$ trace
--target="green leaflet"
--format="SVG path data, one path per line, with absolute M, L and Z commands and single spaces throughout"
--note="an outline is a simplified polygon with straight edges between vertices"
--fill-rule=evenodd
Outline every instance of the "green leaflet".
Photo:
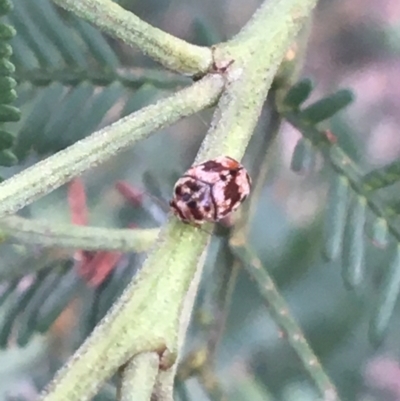
M 57 291 L 57 285 L 63 277 L 62 272 L 61 272 L 53 266 L 53 270 L 44 277 L 39 283 L 29 303 L 18 318 L 17 344 L 22 347 L 27 345 L 32 336 L 36 331 L 36 320 L 38 311 L 52 291 Z
M 194 43 L 201 46 L 211 46 L 217 43 L 222 41 L 223 39 L 219 33 L 212 24 L 208 23 L 204 18 L 194 18 L 192 25 L 192 27 L 194 38 Z
M 12 76 L 15 72 L 15 66 L 9 59 L 12 54 L 12 48 L 7 42 L 15 36 L 16 30 L 11 25 L 1 22 L 0 25 L 0 166 L 10 166 L 15 165 L 18 161 L 11 149 L 14 143 L 14 136 L 6 130 L 2 129 L 2 123 L 13 122 L 19 121 L 21 117 L 21 113 L 19 109 L 11 105 L 16 99 L 17 95 L 15 90 L 16 82 Z M 3 16 L 9 13 L 12 9 L 13 3 L 8 0 L 2 0 L 0 3 L 0 15 Z
M 1 106 L 0 104 L 0 122 L 9 122 L 13 121 L 15 122 L 20 120 L 21 114 L 20 110 L 17 108 L 6 104 L 2 104 Z
M 17 93 L 14 89 L 10 89 L 12 90 L 0 94 L 0 102 L 1 100 L 3 104 L 7 105 L 14 102 L 16 99 L 17 101 Z M 20 111 L 19 114 L 20 115 L 21 115 Z
M 6 149 L 12 146 L 14 141 L 14 135 L 8 131 L 0 130 L 0 148 Z
M 342 248 L 344 229 L 346 217 L 347 205 L 349 190 L 349 184 L 347 179 L 343 176 L 336 174 L 333 178 L 328 192 L 327 201 L 324 234 L 324 246 L 323 255 L 328 261 L 337 259 Z
M 41 90 L 35 101 L 30 112 L 27 116 L 26 115 L 19 133 L 16 145 L 15 150 L 19 158 L 23 158 L 31 148 L 35 149 L 42 146 L 42 136 L 38 136 L 38 132 L 44 132 L 49 119 L 54 110 L 62 100 L 66 89 L 59 83 L 56 82 Z
M 0 59 L 0 76 L 7 76 L 15 73 L 15 65 L 5 58 L 1 58 L 3 59 Z
M 293 109 L 298 109 L 304 101 L 308 98 L 312 91 L 314 87 L 312 80 L 308 78 L 305 78 L 294 85 L 289 89 L 283 101 L 284 106 Z
M 16 34 L 16 30 L 11 26 L 7 24 L 1 23 L 0 24 L 0 40 L 5 41 L 3 40 L 8 40 L 12 39 L 15 35 Z
M 12 9 L 13 5 L 11 1 L 9 0 L 0 0 L 0 15 L 2 16 L 8 14 Z
M 17 287 L 13 294 L 10 305 L 9 305 L 1 326 L 0 333 L 0 348 L 6 347 L 13 327 L 16 320 L 19 315 L 27 306 L 29 304 L 37 289 L 40 285 L 41 281 L 45 276 L 45 272 L 39 272 L 38 274 L 31 277 L 32 283 L 28 285 L 26 289 L 20 289 Z
M 38 332 L 42 333 L 46 332 L 55 320 L 65 308 L 70 301 L 74 298 L 80 289 L 85 285 L 83 280 L 79 277 L 74 269 L 70 268 L 62 277 L 58 284 L 49 295 L 38 310 L 35 328 Z
M 344 283 L 350 288 L 354 288 L 359 286 L 363 280 L 365 275 L 364 246 L 364 229 L 366 221 L 366 199 L 355 195 L 351 203 L 345 227 L 343 240 L 342 253 L 342 272 Z
M 388 328 L 400 291 L 400 244 L 397 244 L 393 257 L 388 269 L 385 273 L 384 281 L 381 285 L 380 292 L 376 305 L 376 309 L 370 325 L 370 339 L 375 344 L 379 344 L 382 340 Z
M 354 99 L 353 93 L 349 90 L 343 89 L 330 96 L 324 98 L 314 103 L 301 111 L 300 116 L 301 118 L 311 124 L 316 124 L 327 119 L 331 117 L 342 109 L 349 105 Z
M 13 292 L 17 285 L 18 285 L 19 279 L 15 279 L 10 281 L 9 282 L 2 285 L 2 289 L 0 295 L 0 306 L 4 305 L 3 304 Z
M 300 138 L 297 143 L 294 150 L 291 162 L 291 169 L 295 172 L 302 173 L 306 173 L 310 172 L 313 168 L 315 164 L 315 159 L 316 155 L 311 142 L 308 139 Z
M 15 88 L 17 85 L 16 81 L 11 77 L 0 77 L 0 93 L 3 94 L 4 92 L 9 91 Z
M 381 168 L 376 169 L 370 172 L 363 177 L 363 184 L 367 190 L 372 191 L 376 190 L 392 185 L 400 180 L 400 161 L 397 160 Z
M 385 220 L 381 218 L 377 218 L 373 224 L 372 227 L 372 234 L 371 236 L 372 240 L 376 246 L 381 247 L 383 248 L 387 246 L 388 240 L 388 226 L 386 220 Z
M 7 149 L 0 151 L 0 165 L 9 167 L 15 165 L 18 161 L 17 157 L 15 156 L 13 152 Z
M 5 42 L 0 42 L 0 58 L 3 59 L 8 59 L 13 53 L 13 51 L 11 45 Z

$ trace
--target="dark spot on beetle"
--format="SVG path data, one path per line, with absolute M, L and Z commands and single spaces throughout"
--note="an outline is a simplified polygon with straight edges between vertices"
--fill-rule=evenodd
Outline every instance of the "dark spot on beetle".
M 214 220 L 217 221 L 218 213 L 218 205 L 216 201 L 215 202 L 215 197 L 213 191 L 210 192 L 210 197 L 212 204 L 214 212 L 213 215 Z
M 239 202 L 241 197 L 238 185 L 237 184 L 234 180 L 230 180 L 225 187 L 224 192 L 225 198 L 227 199 L 231 199 L 231 205 L 233 205 L 238 202 Z
M 203 215 L 202 211 L 195 207 L 196 208 L 191 208 L 190 211 L 194 219 L 198 221 L 202 221 L 204 216 Z
M 175 189 L 175 193 L 178 197 L 179 196 L 182 194 L 182 190 L 181 186 L 177 186 Z
M 187 193 L 184 193 L 181 197 L 181 198 L 184 202 L 188 202 L 191 198 L 191 194 Z
M 209 205 L 205 205 L 207 206 L 204 206 L 204 211 L 208 213 L 209 211 L 210 213 L 211 207 Z
M 214 160 L 210 160 L 202 164 L 203 168 L 207 171 L 218 172 L 225 170 L 225 167 L 218 162 L 215 162 Z
M 200 188 L 198 184 L 194 182 L 190 181 L 186 183 L 187 188 L 189 188 L 192 192 L 196 192 L 199 191 Z
M 226 181 L 227 179 L 227 178 L 224 174 L 220 174 L 220 178 L 222 181 Z
M 197 207 L 197 202 L 193 200 L 189 202 L 188 201 L 187 206 L 191 209 L 193 209 Z

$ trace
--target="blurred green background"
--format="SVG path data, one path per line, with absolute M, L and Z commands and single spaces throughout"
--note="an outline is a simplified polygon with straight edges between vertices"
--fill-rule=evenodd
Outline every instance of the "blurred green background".
M 341 276 L 340 262 L 328 263 L 321 257 L 323 217 L 330 172 L 318 158 L 316 171 L 308 175 L 299 175 L 290 170 L 292 152 L 300 134 L 284 122 L 277 138 L 268 148 L 270 158 L 267 179 L 258 203 L 250 232 L 250 242 L 273 277 L 310 343 L 344 400 L 400 400 L 400 311 L 396 308 L 386 337 L 379 347 L 373 347 L 368 340 L 368 328 L 382 275 L 391 255 L 367 242 L 367 277 L 363 286 L 355 291 L 345 289 Z M 18 97 L 16 104 L 22 111 L 22 121 L 8 125 L 18 135 L 14 149 L 21 162 L 15 166 L 0 169 L 1 176 L 7 178 L 96 130 L 189 83 L 189 79 L 164 71 L 137 51 L 99 33 L 96 29 L 57 9 L 48 0 L 14 0 L 14 8 L 5 19 L 18 30 L 12 41 Z M 82 341 L 142 263 L 144 254 L 126 254 L 100 288 L 89 288 L 71 268 L 74 254 L 6 242 L 0 246 L 0 265 L 3 270 L 0 296 L 10 289 L 0 309 L 0 339 L 5 348 L 0 351 L 0 400 L 34 400 L 42 386 L 50 380 L 56 370 Z M 400 69 L 400 3 L 394 0 L 321 0 L 315 14 L 301 76 L 310 76 L 318 84 L 310 100 L 315 100 L 345 86 L 355 92 L 357 101 L 326 124 L 340 140 L 342 146 L 365 171 L 398 159 L 400 154 L 400 87 L 397 83 Z M 298 358 L 278 330 L 255 286 L 244 271 L 240 271 L 233 297 L 225 332 L 217 354 L 217 377 L 230 400 L 318 400 L 318 394 Z M 138 144 L 118 157 L 88 172 L 82 177 L 87 193 L 90 225 L 105 227 L 156 227 L 166 219 L 166 213 L 147 197 L 140 207 L 127 203 L 114 187 L 120 179 L 156 197 L 168 200 L 176 178 L 191 165 L 204 135 L 212 110 L 186 119 Z M 140 1 L 120 0 L 120 4 L 153 25 L 196 44 L 208 45 L 228 39 L 244 25 L 260 3 L 255 0 L 154 0 Z M 227 261 L 216 256 L 221 238 L 215 236 L 208 257 L 197 304 L 185 348 L 188 353 L 203 344 L 207 334 L 198 316 L 211 313 L 215 276 Z M 43 198 L 21 212 L 23 216 L 57 222 L 70 222 L 66 186 Z M 62 298 L 58 320 L 43 334 L 38 334 L 32 315 L 36 315 L 41 299 L 51 299 L 49 310 Z M 257 148 L 270 133 L 266 131 L 270 117 L 267 105 L 243 163 L 249 166 Z M 185 382 L 189 400 L 207 400 L 208 396 L 194 376 Z M 95 399 L 114 400 L 114 382 L 110 382 Z M 46 280 L 50 283 L 42 292 L 27 294 L 34 284 Z M 24 342 L 18 335 L 22 326 L 26 330 Z M 391 194 L 396 199 L 396 186 Z

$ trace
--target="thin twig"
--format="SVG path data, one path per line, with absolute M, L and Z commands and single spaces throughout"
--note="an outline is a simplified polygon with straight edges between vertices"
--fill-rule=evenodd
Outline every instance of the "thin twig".
M 228 401 L 227 395 L 226 395 L 224 390 L 221 385 L 221 384 L 216 375 L 214 369 L 206 364 L 206 365 L 202 366 L 198 373 L 197 378 L 200 384 L 201 385 L 211 401 Z
M 145 252 L 149 250 L 154 243 L 159 233 L 159 229 L 114 229 L 84 226 L 80 226 L 69 224 L 53 224 L 45 221 L 35 220 L 31 220 L 16 216 L 11 216 L 0 220 L 0 231 L 3 237 L 9 238 L 25 244 L 72 249 L 91 250 L 112 250 L 126 252 Z
M 278 134 L 281 125 L 282 119 L 271 102 L 271 108 L 268 125 L 265 130 L 263 142 L 260 146 L 260 150 L 257 155 L 258 157 L 254 159 L 252 179 L 253 183 L 252 188 L 252 193 L 250 199 L 242 210 L 237 226 L 237 229 L 244 230 L 243 235 L 246 237 L 249 231 L 252 219 L 256 211 L 268 174 L 272 159 L 270 150 L 272 145 Z
M 210 287 L 212 315 L 211 321 L 208 321 L 206 326 L 207 336 L 205 346 L 191 353 L 181 367 L 180 376 L 189 375 L 189 376 L 196 375 L 197 379 L 210 399 L 214 401 L 221 401 L 227 399 L 224 389 L 219 379 L 215 369 L 218 347 L 221 341 L 225 328 L 231 305 L 233 292 L 236 285 L 240 265 L 234 263 L 234 258 L 228 245 L 228 235 L 221 239 L 215 263 L 216 267 L 214 271 L 215 277 L 215 285 Z
M 215 306 L 214 319 L 207 342 L 208 360 L 214 365 L 216 361 L 217 352 L 225 330 L 227 320 L 230 310 L 230 305 L 231 307 L 233 293 L 236 286 L 238 275 L 241 267 L 232 259 L 232 263 L 223 267 L 216 265 L 217 269 L 223 268 L 225 270 L 225 274 L 221 274 L 221 278 L 225 278 L 224 286 L 218 293 L 217 302 Z
M 260 294 L 265 300 L 269 310 L 273 316 L 274 320 L 284 332 L 290 344 L 297 354 L 321 393 L 324 401 L 339 401 L 337 390 L 324 371 L 318 359 L 308 344 L 304 336 L 300 327 L 292 316 L 284 299 L 280 294 L 268 272 L 262 265 L 260 260 L 250 246 L 243 241 L 245 240 L 238 235 L 231 239 L 231 243 L 232 249 L 237 258 L 242 261 L 243 266 L 256 283 Z
M 201 277 L 202 269 L 206 256 L 206 252 L 203 252 L 198 262 L 199 267 L 196 271 L 192 279 L 182 303 L 182 307 L 180 311 L 178 327 L 174 347 L 176 348 L 168 350 L 171 355 L 171 351 L 175 353 L 176 359 L 172 365 L 166 369 L 160 370 L 154 390 L 154 395 L 157 401 L 174 401 L 174 384 L 181 352 L 184 342 L 186 333 L 191 319 L 191 315 L 193 310 L 193 306 L 195 302 L 197 291 Z M 160 361 L 165 365 L 164 358 Z

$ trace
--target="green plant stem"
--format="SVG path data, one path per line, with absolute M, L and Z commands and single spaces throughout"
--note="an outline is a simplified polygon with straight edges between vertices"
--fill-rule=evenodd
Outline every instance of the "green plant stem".
M 221 282 L 214 300 L 214 307 L 213 320 L 212 325 L 209 330 L 209 335 L 207 341 L 207 360 L 210 367 L 214 367 L 219 345 L 222 339 L 225 330 L 233 295 L 234 290 L 236 286 L 238 276 L 240 269 L 240 265 L 235 262 L 230 250 L 227 245 L 223 245 L 225 249 L 225 252 L 230 252 L 228 257 L 231 263 L 227 263 L 223 268 L 223 272 L 220 273 L 219 281 L 225 278 L 224 285 Z M 216 266 L 220 266 L 218 263 Z
M 160 370 L 154 390 L 154 395 L 157 401 L 174 401 L 174 387 L 176 372 L 179 360 L 181 356 L 180 351 L 183 346 L 187 329 L 189 325 L 194 304 L 196 299 L 197 291 L 201 278 L 202 269 L 206 256 L 205 250 L 198 259 L 198 264 L 199 268 L 195 271 L 183 301 L 182 302 L 182 308 L 180 313 L 178 326 L 175 337 L 175 342 L 177 361 L 169 368 L 165 370 Z M 164 363 L 163 359 L 161 362 Z
M 30 220 L 16 216 L 11 216 L 0 220 L 0 232 L 3 237 L 9 238 L 25 244 L 36 245 L 47 247 L 88 250 L 112 250 L 126 252 L 144 252 L 148 251 L 155 241 L 159 233 L 159 229 L 111 229 L 96 227 L 80 226 L 69 224 L 52 224 L 48 222 L 36 220 Z
M 256 211 L 263 190 L 267 179 L 272 157 L 271 146 L 276 138 L 282 123 L 282 119 L 279 114 L 273 106 L 271 106 L 270 120 L 267 127 L 265 136 L 257 158 L 254 163 L 253 168 L 256 172 L 252 177 L 252 195 L 245 206 L 242 210 L 243 212 L 238 225 L 238 229 L 244 230 L 242 235 L 247 236 L 248 232 L 249 232 L 251 223 Z
M 102 30 L 132 46 L 137 46 L 143 52 L 167 68 L 180 73 L 192 75 L 207 72 L 212 64 L 212 53 L 210 49 L 205 47 L 196 46 L 184 41 L 146 23 L 131 12 L 124 9 L 116 3 L 110 0 L 53 0 L 56 4 L 65 9 L 90 22 Z
M 159 368 L 159 355 L 153 352 L 139 354 L 130 361 L 121 370 L 121 384 L 119 401 L 150 401 Z
M 242 371 L 238 376 L 234 371 L 233 378 L 234 382 L 231 387 L 234 390 L 231 390 L 231 399 L 236 400 L 266 401 L 273 401 L 276 399 L 267 388 L 256 379 L 256 375 L 254 373 L 246 372 L 242 373 Z
M 284 332 L 290 344 L 297 354 L 319 390 L 324 400 L 337 401 L 339 400 L 336 389 L 324 371 L 318 359 L 308 344 L 299 326 L 292 316 L 288 307 L 284 299 L 276 288 L 272 279 L 253 250 L 244 242 L 244 238 L 239 234 L 231 239 L 231 243 L 232 249 L 235 255 L 242 263 L 248 273 L 256 283 L 261 295 L 265 300 L 269 310 L 275 321 Z
M 71 359 L 57 374 L 53 381 L 43 394 L 42 401 L 84 401 L 93 396 L 102 383 L 120 367 L 140 352 L 157 351 L 161 356 L 167 371 L 173 365 L 179 348 L 180 319 L 191 282 L 202 267 L 204 254 L 208 241 L 208 233 L 180 223 L 175 217 L 171 217 L 161 232 L 158 242 L 146 260 L 142 269 L 109 312 Z M 234 62 L 226 73 L 227 85 L 214 116 L 213 123 L 197 156 L 196 161 L 205 160 L 224 153 L 240 160 L 250 139 L 270 85 L 288 46 L 298 32 L 304 19 L 311 12 L 316 0 L 268 0 L 261 7 L 262 11 L 257 14 L 262 21 L 252 25 L 251 34 L 255 36 L 252 43 L 244 42 L 242 47 L 235 44 Z M 198 287 L 189 290 L 195 293 Z M 275 12 L 269 13 L 269 6 Z
M 206 155 L 214 157 L 224 154 L 240 159 L 248 142 L 248 133 L 253 131 L 275 74 L 283 58 L 286 51 L 310 13 L 316 2 L 315 0 L 278 0 L 274 1 L 265 1 L 246 26 L 233 40 L 215 47 L 214 56 L 217 65 L 226 65 L 228 61 L 234 62 L 227 72 L 229 84 L 219 101 L 217 114 L 218 124 L 214 121 L 207 137 L 202 146 L 202 150 L 209 150 Z M 195 162 L 203 161 L 201 152 Z
M 0 184 L 0 217 L 11 214 L 60 186 L 89 169 L 105 161 L 139 141 L 146 138 L 153 132 L 214 104 L 218 98 L 224 86 L 223 78 L 218 75 L 210 75 L 195 84 L 153 104 L 129 115 L 111 125 L 100 130 L 88 137 L 25 170 Z
M 398 182 L 400 178 L 400 161 L 397 160 L 381 168 L 376 169 L 370 172 L 363 177 L 363 185 L 371 191 L 374 191 L 394 184 Z
M 229 247 L 228 236 L 221 238 L 215 264 L 219 268 L 214 271 L 213 285 L 208 286 L 209 296 L 210 299 L 205 303 L 211 303 L 211 320 L 204 324 L 204 331 L 207 333 L 206 344 L 198 349 L 191 352 L 179 365 L 178 376 L 182 381 L 192 376 L 196 376 L 210 400 L 222 400 L 226 398 L 222 384 L 218 381 L 218 376 L 215 370 L 215 364 L 218 347 L 224 332 L 227 318 L 229 313 L 232 297 L 240 267 L 238 262 L 234 263 L 233 256 Z
M 124 291 L 120 298 L 66 365 L 57 373 L 56 377 L 43 394 L 43 399 L 47 401 L 63 400 L 74 401 L 88 400 L 94 395 L 104 381 L 138 353 L 157 351 L 163 361 L 164 369 L 168 369 L 175 359 L 180 314 L 182 309 L 182 302 L 185 297 L 208 239 L 207 235 L 204 231 L 196 230 L 181 223 L 172 217 L 160 234 L 159 242 L 145 262 L 140 272 Z
M 207 364 L 206 364 L 200 368 L 198 373 L 197 378 L 204 391 L 208 395 L 209 400 L 214 401 L 228 401 L 228 399 L 224 392 L 224 391 L 217 377 L 213 368 Z

